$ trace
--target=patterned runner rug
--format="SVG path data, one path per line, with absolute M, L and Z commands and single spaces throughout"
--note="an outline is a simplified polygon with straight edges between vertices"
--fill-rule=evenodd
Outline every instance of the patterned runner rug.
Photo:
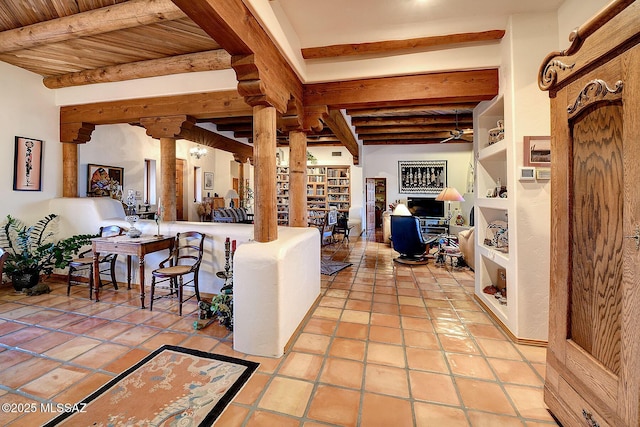
M 78 412 L 63 413 L 44 426 L 116 426 L 120 425 L 137 426 L 210 426 L 247 381 L 259 365 L 255 362 L 173 346 L 165 345 L 151 354 L 134 366 L 111 381 L 78 404 Z
M 352 265 L 351 263 L 348 263 L 330 260 L 321 259 L 321 274 L 327 275 L 331 275 L 336 273 L 343 269 L 348 267 Z

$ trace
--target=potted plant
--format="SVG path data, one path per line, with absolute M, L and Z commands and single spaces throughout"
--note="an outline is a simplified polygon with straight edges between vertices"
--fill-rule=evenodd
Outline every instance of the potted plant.
M 90 243 L 90 239 L 98 236 L 86 234 L 73 236 L 63 240 L 55 241 L 54 234 L 50 229 L 58 215 L 50 214 L 41 219 L 34 225 L 27 227 L 22 221 L 8 215 L 6 221 L 0 229 L 0 247 L 9 254 L 4 265 L 4 270 L 11 279 L 14 287 L 18 291 L 35 286 L 39 281 L 41 275 L 50 276 L 55 268 L 65 268 L 71 260 L 73 255 L 77 254 L 80 248 Z

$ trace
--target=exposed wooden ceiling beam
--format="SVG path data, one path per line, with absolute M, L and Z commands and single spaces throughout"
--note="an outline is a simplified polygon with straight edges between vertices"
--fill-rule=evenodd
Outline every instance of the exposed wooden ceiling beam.
M 364 141 L 381 140 L 405 140 L 428 139 L 436 139 L 438 138 L 443 139 L 447 138 L 451 136 L 450 132 L 446 131 L 441 132 L 421 133 L 404 133 L 382 134 L 367 134 L 363 135 L 359 134 L 360 138 Z
M 408 101 L 419 101 L 423 104 L 456 100 L 460 102 L 477 102 L 494 98 L 498 93 L 498 69 L 485 69 L 483 70 L 447 72 L 405 76 L 310 84 L 305 86 L 304 97 L 305 107 L 320 105 L 327 105 L 333 108 L 347 108 L 388 106 Z
M 183 138 L 199 144 L 229 152 L 237 155 L 244 160 L 253 157 L 253 147 L 249 145 L 236 141 L 232 139 L 200 127 L 195 126 L 189 129 L 183 129 L 180 135 Z
M 453 113 L 457 111 L 462 114 L 469 112 L 477 106 L 477 103 L 447 103 L 411 106 L 400 107 L 382 108 L 356 109 L 350 109 L 346 112 L 352 117 L 391 117 L 407 115 L 413 116 L 416 115 L 435 115 L 433 111 Z
M 218 117 L 246 116 L 252 114 L 252 107 L 246 104 L 243 97 L 239 95 L 236 90 L 215 92 L 157 97 L 95 103 L 60 107 L 60 123 L 89 123 L 98 125 L 103 124 L 128 123 L 138 122 L 141 117 L 152 117 L 169 116 L 177 114 L 184 114 L 199 119 Z
M 266 32 L 241 0 L 228 0 L 224 1 L 212 0 L 172 0 L 182 10 L 224 49 L 232 55 L 232 65 L 239 81 L 238 88 L 252 106 L 267 103 L 275 107 L 282 113 L 286 112 L 290 99 L 293 98 L 299 102 L 303 99 L 302 83 L 294 71 Z
M 341 111 L 337 109 L 329 109 L 328 113 L 323 115 L 323 120 L 326 124 L 352 155 L 354 165 L 359 165 L 359 148 L 358 143 L 350 127 Z
M 140 78 L 160 76 L 191 72 L 231 69 L 231 56 L 222 49 L 209 51 L 168 57 L 164 58 L 99 68 L 45 78 L 43 82 L 46 87 L 53 89 L 97 83 L 114 82 Z
M 409 126 L 400 126 L 396 127 L 392 126 L 360 126 L 356 127 L 357 133 L 361 137 L 365 135 L 380 134 L 409 133 L 430 133 L 442 131 L 449 131 L 455 128 L 454 124 L 445 125 Z
M 381 54 L 403 50 L 416 49 L 425 49 L 445 46 L 448 48 L 454 45 L 467 44 L 475 44 L 487 42 L 495 42 L 501 39 L 505 35 L 505 30 L 492 30 L 480 32 L 464 33 L 399 40 L 385 41 L 354 44 L 344 44 L 307 48 L 302 49 L 302 55 L 304 59 L 316 59 L 369 54 Z
M 363 141 L 363 145 L 402 145 L 415 144 L 419 145 L 428 144 L 440 144 L 443 139 L 417 139 L 415 140 L 404 140 L 382 141 L 371 141 L 367 140 Z M 446 144 L 459 143 L 471 143 L 471 141 L 466 141 L 461 139 L 455 140 L 456 139 L 446 142 Z
M 0 53 L 30 48 L 118 30 L 156 23 L 162 21 L 184 18 L 185 14 L 169 0 L 131 0 L 126 2 L 42 22 L 0 33 Z
M 436 116 L 427 116 L 405 117 L 383 117 L 361 118 L 352 118 L 352 124 L 357 127 L 366 126 L 381 126 L 422 125 L 436 125 L 443 124 L 455 126 L 456 120 L 455 116 L 440 115 Z M 472 125 L 472 118 L 468 116 L 458 117 L 458 125 L 461 126 Z

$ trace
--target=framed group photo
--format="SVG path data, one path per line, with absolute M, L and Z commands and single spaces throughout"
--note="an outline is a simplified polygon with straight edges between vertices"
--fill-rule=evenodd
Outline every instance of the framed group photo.
M 16 136 L 15 141 L 13 191 L 42 191 L 42 163 L 43 141 L 39 140 Z
M 398 161 L 399 177 L 399 192 L 406 194 L 430 194 L 437 195 L 446 187 L 447 181 L 447 160 L 425 160 L 421 161 Z

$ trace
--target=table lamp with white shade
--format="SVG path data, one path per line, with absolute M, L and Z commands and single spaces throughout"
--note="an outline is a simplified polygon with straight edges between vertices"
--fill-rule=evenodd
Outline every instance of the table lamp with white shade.
M 451 202 L 456 201 L 460 202 L 465 201 L 461 194 L 453 187 L 446 187 L 439 193 L 435 200 L 442 201 L 446 201 L 448 206 L 447 220 L 450 220 L 452 215 L 451 208 Z
M 233 208 L 234 207 L 234 199 L 239 199 L 239 197 L 238 192 L 233 189 L 229 189 L 225 196 L 226 199 L 229 199 L 229 206 Z

